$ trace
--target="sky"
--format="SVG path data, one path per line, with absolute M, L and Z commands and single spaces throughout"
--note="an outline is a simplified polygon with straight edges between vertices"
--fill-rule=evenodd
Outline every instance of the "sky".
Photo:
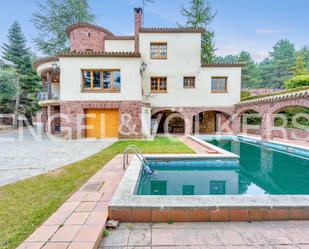
M 281 39 L 288 39 L 295 44 L 296 48 L 298 49 L 305 45 L 309 45 L 309 0 L 210 0 L 213 10 L 218 13 L 210 27 L 215 33 L 215 45 L 217 49 L 216 54 L 222 56 L 230 54 L 237 54 L 243 50 L 250 52 L 252 56 L 255 60 L 260 61 L 267 57 L 269 52 L 277 41 Z M 95 23 L 108 29 L 118 35 L 128 35 L 133 34 L 134 25 L 133 12 L 133 7 L 141 7 L 141 0 L 88 0 L 92 11 L 97 16 Z M 31 22 L 32 13 L 37 10 L 37 1 L 45 1 L 43 0 L 2 0 L 0 7 L 0 46 L 8 40 L 6 38 L 9 27 L 15 20 L 19 21 L 26 36 L 29 45 L 36 54 L 40 54 L 31 40 L 37 33 Z M 144 26 L 151 27 L 174 27 L 185 22 L 185 18 L 180 14 L 181 6 L 188 7 L 190 0 L 155 0 L 155 2 L 147 5 L 145 11 L 145 22 Z

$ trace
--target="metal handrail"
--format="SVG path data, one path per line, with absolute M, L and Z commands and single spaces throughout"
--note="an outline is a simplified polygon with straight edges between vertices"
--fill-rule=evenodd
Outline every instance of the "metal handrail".
M 129 163 L 128 158 L 128 154 L 129 150 L 132 150 L 140 161 L 142 162 L 143 166 L 148 165 L 148 163 L 147 161 L 137 146 L 133 145 L 130 145 L 124 150 L 123 155 L 123 170 L 126 170 L 126 167 Z

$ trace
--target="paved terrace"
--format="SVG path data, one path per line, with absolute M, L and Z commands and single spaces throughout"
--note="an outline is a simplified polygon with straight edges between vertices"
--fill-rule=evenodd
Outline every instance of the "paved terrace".
M 85 139 L 77 140 L 66 140 L 58 138 L 52 139 L 45 134 L 37 141 L 35 139 L 32 135 L 29 130 L 25 128 L 23 134 L 23 138 L 19 141 L 19 134 L 18 130 L 0 131 L 0 186 L 18 181 L 19 180 L 42 174 L 88 157 L 100 151 L 110 145 L 115 141 L 110 139 L 93 141 Z
M 170 225 L 166 223 L 136 223 L 132 224 L 124 223 L 118 228 L 110 232 L 109 236 L 103 239 L 103 232 L 108 215 L 107 207 L 123 176 L 124 172 L 122 168 L 122 155 L 118 155 L 108 163 L 84 184 L 84 186 L 75 193 L 46 221 L 16 249 L 95 249 L 99 247 L 103 249 L 131 249 L 136 248 L 145 249 L 156 248 L 165 249 L 169 248 L 176 249 L 192 249 L 247 248 L 256 248 L 309 249 L 309 221 L 260 222 L 248 223 L 210 223 L 206 222 L 192 223 L 175 223 Z M 200 144 L 185 137 L 180 138 L 198 153 L 207 153 Z
M 288 222 L 265 222 L 243 223 L 175 223 L 171 224 L 163 223 L 122 223 L 118 229 L 111 231 L 108 237 L 104 239 L 100 245 L 99 249 L 139 249 L 199 249 L 242 249 L 246 248 L 253 249 L 259 248 L 268 249 L 272 248 L 281 249 L 309 249 L 309 222 L 305 221 L 290 221 Z

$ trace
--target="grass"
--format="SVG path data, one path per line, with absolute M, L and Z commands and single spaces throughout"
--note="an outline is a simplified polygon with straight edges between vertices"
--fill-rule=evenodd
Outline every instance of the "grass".
M 302 86 L 304 87 L 299 87 L 292 89 L 285 90 L 278 92 L 266 94 L 256 95 L 257 96 L 244 97 L 240 100 L 242 101 L 246 101 L 251 100 L 258 99 L 266 97 L 279 95 L 282 94 L 291 93 L 300 91 L 307 90 L 309 89 L 309 86 Z
M 194 153 L 193 151 L 177 139 L 170 140 L 165 137 L 157 137 L 152 141 L 135 140 L 129 141 L 119 141 L 96 154 L 86 159 L 66 166 L 60 169 L 38 176 L 0 187 L 0 249 L 11 249 L 15 248 L 24 240 L 41 224 L 72 194 L 78 189 L 94 174 L 116 155 L 123 152 L 126 146 L 133 144 L 139 147 L 143 153 Z

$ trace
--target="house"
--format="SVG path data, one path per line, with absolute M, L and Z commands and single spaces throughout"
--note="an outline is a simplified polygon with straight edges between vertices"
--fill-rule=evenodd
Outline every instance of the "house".
M 142 8 L 134 8 L 135 22 L 134 36 L 117 36 L 107 29 L 91 24 L 80 23 L 69 26 L 66 31 L 70 41 L 70 51 L 60 53 L 54 57 L 43 58 L 36 61 L 33 66 L 42 79 L 43 85 L 40 104 L 42 108 L 41 120 L 44 125 L 45 129 L 53 133 L 61 131 L 63 136 L 100 138 L 105 137 L 134 138 L 149 137 L 152 124 L 156 118 L 159 132 L 163 130 L 165 121 L 170 121 L 166 128 L 171 132 L 183 132 L 190 133 L 195 131 L 204 132 L 214 132 L 220 130 L 223 122 L 227 120 L 233 111 L 234 105 L 240 101 L 241 79 L 241 64 L 201 64 L 201 36 L 204 30 L 197 28 L 147 28 L 142 26 Z

